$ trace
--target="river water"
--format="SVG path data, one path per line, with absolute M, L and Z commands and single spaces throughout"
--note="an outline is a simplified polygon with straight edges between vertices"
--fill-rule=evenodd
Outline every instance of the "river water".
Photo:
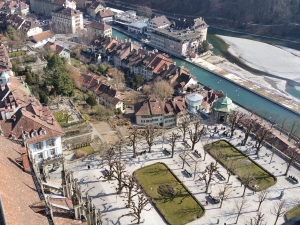
M 233 100 L 237 102 L 241 105 L 267 117 L 273 117 L 278 116 L 281 118 L 287 117 L 290 120 L 295 119 L 299 119 L 300 117 L 296 114 L 262 97 L 239 86 L 216 75 L 201 68 L 197 67 L 190 63 L 180 59 L 176 57 L 171 56 L 174 62 L 175 61 L 177 66 L 183 66 L 190 70 L 191 74 L 192 74 L 197 78 L 199 82 L 203 83 L 204 85 L 212 87 L 214 89 L 219 89 L 223 90 L 225 94 Z M 119 40 L 120 39 L 131 38 L 126 35 L 115 30 L 113 30 L 113 37 L 117 36 Z M 220 51 L 220 54 L 223 54 L 222 51 L 225 51 L 226 45 L 220 45 L 220 47 L 214 51 Z M 209 34 L 210 42 L 212 34 Z M 130 39 L 133 40 L 133 38 Z

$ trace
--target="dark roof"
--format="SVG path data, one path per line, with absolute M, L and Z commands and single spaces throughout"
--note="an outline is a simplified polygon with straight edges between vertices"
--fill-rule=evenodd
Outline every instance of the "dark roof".
M 89 7 L 89 9 L 95 9 L 100 5 L 102 5 L 100 2 L 96 1 L 92 3 Z
M 111 28 L 112 27 L 104 23 L 101 23 L 94 21 L 92 22 L 86 26 L 89 27 L 100 30 L 106 30 Z
M 98 17 L 103 18 L 110 17 L 114 16 L 114 12 L 113 12 L 109 9 L 103 9 L 105 10 L 100 10 L 97 14 Z
M 56 13 L 68 16 L 74 16 L 82 14 L 82 12 L 78 10 L 73 9 L 68 7 L 67 8 L 63 7 L 60 8 L 55 10 L 54 9 L 53 13 Z
M 163 25 L 168 24 L 170 25 L 171 23 L 163 14 L 162 16 L 156 17 L 154 17 L 151 21 L 155 23 L 158 27 L 163 26 Z

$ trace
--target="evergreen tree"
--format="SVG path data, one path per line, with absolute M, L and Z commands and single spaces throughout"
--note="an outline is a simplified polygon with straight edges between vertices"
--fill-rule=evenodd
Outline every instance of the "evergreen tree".
M 46 75 L 45 84 L 48 86 L 53 86 L 53 91 L 57 94 L 61 94 L 66 95 L 71 94 L 74 88 L 70 73 L 66 65 L 65 61 L 61 58 L 60 58 L 58 54 L 53 54 L 52 56 L 48 56 L 47 59 L 48 63 L 45 69 L 45 77 Z
M 5 36 L 11 40 L 17 40 L 18 38 L 16 31 L 11 25 L 8 25 L 5 32 Z
M 94 96 L 90 96 L 86 99 L 86 103 L 90 105 L 91 107 L 91 108 L 96 105 L 97 105 L 97 101 Z

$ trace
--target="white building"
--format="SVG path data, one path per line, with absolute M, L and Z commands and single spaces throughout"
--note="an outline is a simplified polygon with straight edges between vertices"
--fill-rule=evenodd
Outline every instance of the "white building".
M 52 12 L 52 25 L 56 33 L 71 33 L 73 34 L 83 29 L 83 16 L 81 11 L 70 8 L 66 8 L 62 7 L 62 8 L 56 10 Z
M 165 28 L 169 26 L 170 26 L 171 22 L 163 15 L 162 16 L 158 16 L 157 18 L 157 16 L 148 21 L 147 28 L 147 35 L 151 36 L 151 34 L 153 30 L 153 29 L 158 28 Z
M 53 31 L 49 30 L 43 32 L 32 36 L 31 38 L 33 42 L 32 45 L 32 47 L 37 48 L 44 46 L 47 42 L 54 42 L 55 40 L 55 33 Z
M 201 105 L 203 97 L 201 94 L 194 93 L 189 95 L 186 97 L 187 107 L 188 105 L 188 110 L 193 113 L 195 113 L 199 110 L 201 109 Z

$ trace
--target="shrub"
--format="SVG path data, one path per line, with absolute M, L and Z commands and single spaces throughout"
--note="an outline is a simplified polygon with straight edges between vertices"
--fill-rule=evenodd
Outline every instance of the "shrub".
M 76 151 L 76 153 L 74 155 L 75 159 L 77 159 L 85 157 L 87 154 L 84 152 L 80 150 Z

